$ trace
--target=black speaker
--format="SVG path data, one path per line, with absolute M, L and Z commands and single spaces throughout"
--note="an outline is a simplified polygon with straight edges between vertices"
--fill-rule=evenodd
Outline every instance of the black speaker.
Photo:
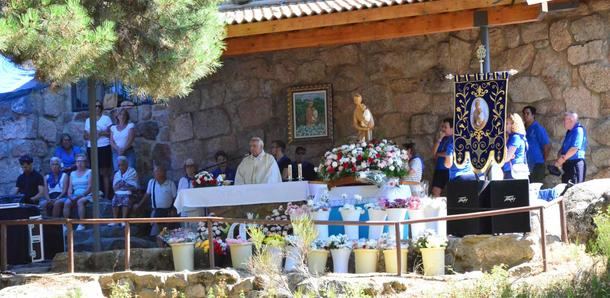
M 52 260 L 57 253 L 65 252 L 63 229 L 62 225 L 43 225 L 43 229 L 44 253 L 45 260 Z
M 16 226 L 7 226 L 7 260 L 8 264 L 14 265 L 31 263 L 30 248 L 28 225 L 20 225 Z M 22 205 L 20 207 L 0 209 L 0 220 L 28 219 L 29 217 L 41 215 L 37 206 L 31 205 Z
M 488 198 L 492 210 L 529 206 L 529 180 L 512 180 L 491 181 L 480 196 Z M 529 212 L 515 214 L 496 216 L 491 219 L 492 229 L 492 233 L 522 233 L 531 232 Z
M 485 181 L 449 181 L 447 189 L 447 207 L 448 215 L 464 214 L 477 212 L 488 211 L 490 205 L 488 200 L 479 196 L 479 191 L 485 187 Z M 491 234 L 491 221 L 489 217 L 482 218 L 450 221 L 447 222 L 447 233 L 456 236 L 483 234 Z
M 487 234 L 491 234 L 491 219 L 488 217 L 482 217 L 482 218 L 448 221 L 447 224 L 447 232 L 448 234 L 461 237 L 467 235 Z M 490 209 L 476 208 L 447 208 L 448 215 L 452 215 L 472 213 L 479 212 L 487 211 Z

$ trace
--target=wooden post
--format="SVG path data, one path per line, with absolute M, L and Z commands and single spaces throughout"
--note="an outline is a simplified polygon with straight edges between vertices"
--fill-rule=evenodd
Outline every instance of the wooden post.
M 542 254 L 543 268 L 543 272 L 547 272 L 547 268 L 546 249 L 546 235 L 544 219 L 544 207 L 540 207 L 540 223 L 541 243 Z
M 8 269 L 7 258 L 7 226 L 3 224 L 4 225 L 0 225 L 0 246 L 1 250 L 0 263 L 1 271 L 5 271 Z
M 130 223 L 126 221 L 124 228 L 125 249 L 124 256 L 125 267 L 125 271 L 129 271 L 130 269 Z
M 91 190 L 93 201 L 93 218 L 99 218 L 99 181 L 98 177 L 100 177 L 99 172 L 98 158 L 97 137 L 97 127 L 96 96 L 96 84 L 94 79 L 90 78 L 88 80 L 88 107 L 90 123 L 90 130 L 89 139 L 91 144 L 90 151 L 90 163 L 92 179 L 92 192 Z M 101 250 L 99 225 L 93 225 L 94 243 L 94 251 L 99 251 Z
M 560 214 L 560 218 L 561 236 L 562 242 L 567 243 L 568 241 L 567 225 L 566 221 L 565 206 L 565 200 L 564 202 L 563 198 L 559 204 Z
M 74 242 L 73 238 L 74 236 L 72 223 L 68 221 L 66 225 L 67 227 L 67 247 L 68 245 L 67 252 L 68 253 L 67 268 L 69 273 L 74 273 Z
M 396 265 L 397 271 L 397 276 L 401 276 L 402 271 L 401 264 L 401 240 L 400 225 L 399 223 L 394 223 L 395 227 L 396 247 L 397 251 L 396 255 L 397 267 Z
M 215 267 L 214 250 L 214 241 L 213 243 L 214 238 L 214 234 L 212 230 L 213 226 L 213 224 L 211 220 L 207 220 L 208 233 L 209 249 L 209 257 L 210 269 L 212 269 Z

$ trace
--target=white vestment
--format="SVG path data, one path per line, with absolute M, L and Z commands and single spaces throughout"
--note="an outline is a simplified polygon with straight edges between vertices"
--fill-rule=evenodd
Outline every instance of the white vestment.
M 235 185 L 246 184 L 257 184 L 278 183 L 283 181 L 277 163 L 272 155 L 263 152 L 256 157 L 249 155 L 242 160 L 237 169 L 234 183 Z

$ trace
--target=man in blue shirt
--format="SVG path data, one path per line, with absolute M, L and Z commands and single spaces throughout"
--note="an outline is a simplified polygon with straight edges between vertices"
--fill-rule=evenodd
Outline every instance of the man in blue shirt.
M 545 162 L 549 155 L 551 148 L 551 144 L 547 133 L 544 127 L 540 123 L 535 120 L 536 108 L 532 106 L 525 106 L 522 111 L 526 129 L 526 138 L 528 143 L 527 160 L 530 172 L 529 180 L 533 183 L 537 182 L 539 183 L 543 183 L 546 169 Z
M 449 168 L 445 167 L 444 164 L 448 144 L 453 142 L 453 118 L 444 118 L 441 123 L 440 128 L 433 147 L 434 157 L 436 163 L 432 183 L 432 197 L 440 197 L 442 191 L 445 187 L 449 179 Z
M 584 182 L 586 174 L 586 168 L 585 155 L 587 144 L 587 138 L 585 129 L 578 121 L 578 114 L 571 112 L 565 112 L 563 123 L 567 131 L 562 144 L 561 148 L 558 153 L 558 158 L 554 165 L 557 167 L 561 167 L 564 172 L 561 178 L 563 183 L 567 183 L 570 181 L 575 184 Z
M 454 146 L 453 139 L 451 139 L 451 142 L 447 145 L 446 156 L 444 160 L 444 166 L 449 169 L 449 181 L 473 181 L 477 179 L 474 173 L 469 159 L 466 159 L 463 167 L 459 167 L 453 162 Z

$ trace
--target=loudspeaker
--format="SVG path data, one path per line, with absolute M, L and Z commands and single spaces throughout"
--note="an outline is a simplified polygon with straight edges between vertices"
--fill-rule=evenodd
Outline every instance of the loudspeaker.
M 488 217 L 482 217 L 482 218 L 448 221 L 447 224 L 447 232 L 448 234 L 461 237 L 466 235 L 487 234 L 491 234 L 491 219 Z M 490 209 L 474 208 L 447 208 L 448 215 L 466 214 L 470 213 L 487 211 Z
M 480 196 L 488 198 L 492 210 L 505 209 L 519 207 L 529 206 L 529 180 L 512 180 L 491 181 Z M 496 216 L 491 219 L 492 233 L 522 233 L 531 232 L 529 212 L 515 214 Z
M 64 241 L 64 235 L 62 225 L 43 225 L 43 230 L 44 260 L 52 260 L 57 253 L 65 252 Z
M 7 262 L 12 265 L 25 264 L 31 263 L 30 248 L 29 229 L 28 225 L 7 226 Z M 27 219 L 31 217 L 40 215 L 40 212 L 37 206 L 31 205 L 22 205 L 19 206 L 21 207 L 0 209 L 0 219 L 4 220 Z
M 448 215 L 464 214 L 477 212 L 488 211 L 490 206 L 489 201 L 479 196 L 479 192 L 485 185 L 485 181 L 449 181 L 447 189 L 447 208 Z M 491 221 L 489 217 L 480 218 L 451 221 L 447 221 L 447 232 L 452 235 L 459 236 L 481 234 L 491 234 Z

